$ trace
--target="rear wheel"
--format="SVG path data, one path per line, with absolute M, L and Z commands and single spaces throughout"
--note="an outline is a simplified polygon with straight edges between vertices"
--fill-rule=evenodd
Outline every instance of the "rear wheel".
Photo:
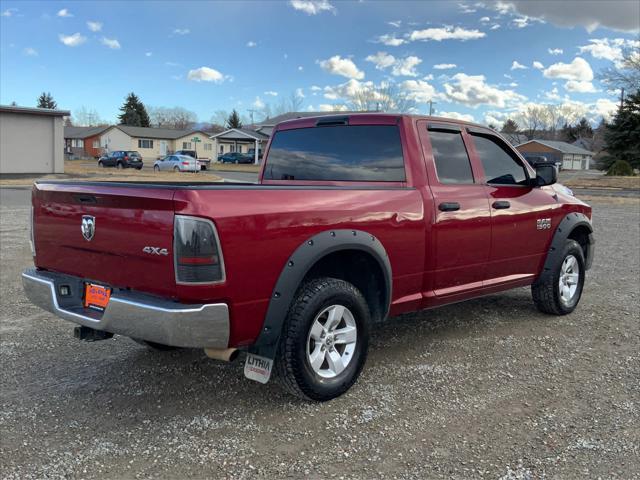
M 124 166 L 121 162 L 117 162 L 116 164 L 116 168 L 119 169 L 123 169 L 124 167 Z
M 180 172 L 180 168 L 177 166 L 176 165 L 173 169 L 174 172 Z
M 585 278 L 585 263 L 583 250 L 578 242 L 568 239 L 556 263 L 552 268 L 551 274 L 541 281 L 536 281 L 532 286 L 532 296 L 537 308 L 544 313 L 559 315 L 564 315 L 572 312 L 577 306 L 581 297 Z
M 157 173 L 160 171 L 159 167 L 160 166 L 156 165 L 154 167 L 154 172 Z
M 291 393 L 304 399 L 319 401 L 326 401 L 342 395 L 355 383 L 366 361 L 369 337 L 370 314 L 368 306 L 361 292 L 351 284 L 342 280 L 330 278 L 320 278 L 308 282 L 300 288 L 286 319 L 276 359 L 276 374 L 281 384 Z
M 103 162 L 101 160 L 100 162 L 99 160 L 98 165 L 101 168 L 105 168 L 105 166 Z

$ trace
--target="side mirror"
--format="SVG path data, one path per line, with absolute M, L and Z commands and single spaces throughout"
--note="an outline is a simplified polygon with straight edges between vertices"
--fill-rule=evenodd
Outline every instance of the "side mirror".
M 542 186 L 549 185 L 553 184 L 557 182 L 557 170 L 555 165 L 545 164 L 537 164 L 535 167 L 536 173 L 536 177 L 535 182 L 536 186 Z

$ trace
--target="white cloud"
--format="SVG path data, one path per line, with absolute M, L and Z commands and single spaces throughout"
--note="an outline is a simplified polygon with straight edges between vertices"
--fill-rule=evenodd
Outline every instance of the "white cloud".
M 426 81 L 420 80 L 406 80 L 400 84 L 400 88 L 406 93 L 407 97 L 419 103 L 427 103 L 438 98 L 439 96 L 433 86 Z
M 578 81 L 591 81 L 594 77 L 592 69 L 587 61 L 580 57 L 575 57 L 573 61 L 569 64 L 561 62 L 552 65 L 544 70 L 544 76 L 548 78 L 555 78 Z
M 500 28 L 501 27 L 500 24 L 494 24 L 494 26 L 493 24 L 491 28 L 490 26 L 490 30 L 496 30 Z
M 252 104 L 253 107 L 259 109 L 261 109 L 265 107 L 265 104 L 259 96 L 256 96 L 255 100 Z
M 510 84 L 509 82 L 509 86 L 513 88 L 517 87 L 518 85 L 519 84 L 515 82 L 511 82 Z
M 5 17 L 11 17 L 15 15 L 18 11 L 18 9 L 16 8 L 8 8 L 1 13 L 0 16 Z
M 542 70 L 544 69 L 544 65 L 541 62 L 537 61 L 533 61 L 532 66 L 536 69 Z
M 321 68 L 329 73 L 342 76 L 353 79 L 357 79 L 359 80 L 364 78 L 364 72 L 360 71 L 354 63 L 353 61 L 347 58 L 343 58 L 339 55 L 336 55 L 326 60 L 318 61 Z
M 502 111 L 487 111 L 484 116 L 484 123 L 488 125 L 489 124 L 493 124 L 497 126 L 501 126 L 508 117 L 509 119 L 509 113 Z
M 176 28 L 173 30 L 173 34 L 182 36 L 187 35 L 190 33 L 190 29 L 186 28 L 182 29 L 178 28 Z
M 253 41 L 248 41 L 246 44 L 247 47 L 252 48 L 257 46 L 257 42 Z
M 441 63 L 443 64 L 439 64 L 433 65 L 433 68 L 437 70 L 441 70 L 452 69 L 457 67 L 457 65 L 452 63 Z
M 146 57 L 150 57 L 152 56 L 152 52 L 146 52 L 145 55 Z
M 95 21 L 87 21 L 86 23 L 89 30 L 93 32 L 98 32 L 102 30 L 103 25 L 101 22 Z
M 323 12 L 330 12 L 334 14 L 336 13 L 335 7 L 327 0 L 290 0 L 290 5 L 296 10 L 302 11 L 309 15 L 316 15 Z
M 501 2 L 506 9 L 506 12 L 514 11 L 521 15 L 546 20 L 556 25 L 568 27 L 577 26 L 583 26 L 590 32 L 599 27 L 604 27 L 629 32 L 636 32 L 640 30 L 640 3 L 633 0 L 584 1 L 578 0 L 549 1 L 539 2 L 527 0 L 513 0 L 506 2 Z
M 463 114 L 456 112 L 449 112 L 439 111 L 435 114 L 439 117 L 451 118 L 453 119 L 471 122 L 475 122 L 473 115 L 469 114 Z
M 265 91 L 264 94 L 268 96 L 274 96 L 272 97 L 278 96 L 278 92 L 274 91 Z
M 365 60 L 369 62 L 374 63 L 376 69 L 383 70 L 393 65 L 396 60 L 394 56 L 385 52 L 379 51 L 375 55 L 371 55 L 367 56 Z
M 614 102 L 609 99 L 602 98 L 595 101 L 594 109 L 598 115 L 602 117 L 606 120 L 610 120 L 614 116 L 616 112 L 618 107 L 618 103 Z
M 596 92 L 596 90 L 592 83 L 588 81 L 580 81 L 570 80 L 565 83 L 565 89 L 570 92 L 587 93 L 591 93 Z
M 330 100 L 349 99 L 353 98 L 364 89 L 373 88 L 373 83 L 369 81 L 365 82 L 361 82 L 351 78 L 350 80 L 342 84 L 335 86 L 325 86 L 323 96 Z
M 111 49 L 119 49 L 122 47 L 117 39 L 110 39 L 106 37 L 102 37 L 100 41 L 104 46 L 106 46 Z
M 551 91 L 545 92 L 544 97 L 550 100 L 559 101 L 561 98 L 558 92 L 558 88 L 554 87 Z
M 38 56 L 38 52 L 33 48 L 32 47 L 28 47 L 23 50 L 23 53 L 28 56 Z
M 303 66 L 299 66 L 298 65 L 297 70 L 301 72 L 302 70 L 303 72 L 304 68 Z
M 464 13 L 474 13 L 478 10 L 477 9 L 470 5 L 463 3 L 459 3 L 458 6 L 461 12 Z
M 482 23 L 486 23 L 491 21 L 490 17 L 484 16 L 485 17 L 482 17 L 478 20 Z
M 603 38 L 601 39 L 590 39 L 588 45 L 582 46 L 579 47 L 579 53 L 589 53 L 593 58 L 609 60 L 619 65 L 623 58 L 623 48 L 629 48 L 640 49 L 640 40 L 634 40 L 618 38 L 614 39 Z
M 60 17 L 66 18 L 70 17 L 74 17 L 73 16 L 69 11 L 68 9 L 64 8 L 57 12 L 57 16 Z
M 294 93 L 295 97 L 301 98 L 305 98 L 304 92 L 302 88 L 297 88 Z
M 85 37 L 79 33 L 75 33 L 71 35 L 67 35 L 61 34 L 59 36 L 59 40 L 65 45 L 70 47 L 74 47 L 78 46 L 82 44 L 86 41 L 86 37 Z
M 523 101 L 527 98 L 511 90 L 507 90 L 490 85 L 486 83 L 485 75 L 467 75 L 463 73 L 459 73 L 453 76 L 454 83 L 445 83 L 444 85 L 446 98 L 451 101 L 455 101 L 467 106 L 476 107 L 483 104 L 497 107 L 504 108 L 508 105 Z
M 525 66 L 514 60 L 510 69 L 510 70 L 527 69 L 529 68 Z
M 177 67 L 182 66 L 182 64 L 175 62 L 170 61 L 166 61 L 164 64 L 169 67 Z
M 203 66 L 196 69 L 189 70 L 187 77 L 190 80 L 198 82 L 207 82 L 222 83 L 224 80 L 224 76 L 218 71 L 209 67 Z
M 401 26 L 402 21 L 400 20 L 396 21 L 390 21 L 386 23 L 389 25 L 398 28 Z
M 399 46 L 407 42 L 404 39 L 395 37 L 395 34 L 386 34 L 378 37 L 377 42 L 385 44 L 383 45 L 392 46 Z
M 311 91 L 314 92 L 318 92 L 322 90 L 322 88 L 318 86 L 314 85 L 313 84 L 310 88 Z M 315 93 L 314 94 L 315 96 Z
M 378 52 L 374 55 L 369 55 L 365 60 L 375 64 L 377 70 L 384 70 L 392 66 L 392 75 L 397 76 L 417 76 L 417 73 L 414 68 L 422 62 L 422 60 L 414 56 L 409 56 L 403 59 L 397 59 L 392 55 L 385 52 Z
M 397 76 L 410 76 L 414 77 L 418 75 L 415 69 L 422 61 L 421 59 L 415 56 L 409 56 L 403 59 L 398 59 L 392 68 L 392 75 Z
M 434 79 L 434 75 L 433 74 L 429 74 L 425 76 L 424 75 L 423 80 L 430 81 Z
M 563 49 L 561 48 L 550 48 L 549 47 L 548 52 L 550 55 L 559 55 L 563 54 Z
M 439 41 L 452 39 L 464 41 L 482 38 L 486 36 L 486 34 L 476 29 L 465 29 L 461 27 L 454 27 L 446 26 L 441 28 L 431 28 L 420 30 L 415 30 L 410 33 L 408 38 L 412 41 Z

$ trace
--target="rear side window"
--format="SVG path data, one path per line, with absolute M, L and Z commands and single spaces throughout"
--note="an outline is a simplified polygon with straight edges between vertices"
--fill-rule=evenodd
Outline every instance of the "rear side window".
M 502 145 L 500 141 L 491 137 L 477 134 L 472 134 L 473 139 L 476 151 L 482 163 L 485 172 L 486 182 L 490 184 L 515 185 L 527 185 L 528 179 L 524 167 L 512 152 L 508 151 L 506 146 Z
M 405 181 L 405 172 L 399 128 L 395 125 L 367 125 L 365 126 L 337 126 L 308 128 L 278 131 L 273 138 L 266 162 L 264 178 L 268 180 L 362 181 L 383 181 L 392 182 Z
M 438 178 L 440 183 L 445 184 L 474 184 L 474 179 L 468 154 L 460 132 L 455 131 L 437 130 L 430 130 L 429 134 Z

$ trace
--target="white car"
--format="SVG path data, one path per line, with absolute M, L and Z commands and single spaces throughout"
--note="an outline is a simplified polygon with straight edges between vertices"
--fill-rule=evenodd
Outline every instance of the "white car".
M 190 156 L 184 155 L 168 155 L 154 163 L 154 172 L 164 171 L 187 172 L 200 172 L 200 166 L 199 161 Z

